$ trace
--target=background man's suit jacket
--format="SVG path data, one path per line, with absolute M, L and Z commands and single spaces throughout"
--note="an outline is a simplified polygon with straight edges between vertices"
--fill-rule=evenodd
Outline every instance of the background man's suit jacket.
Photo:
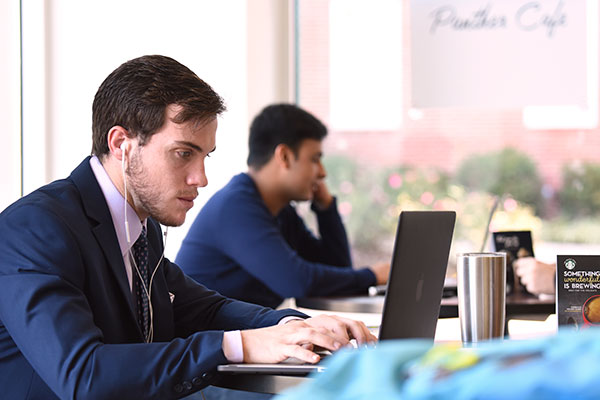
M 292 310 L 275 311 L 246 303 L 229 300 L 190 279 L 175 265 L 164 258 L 155 276 L 152 288 L 154 343 L 144 344 L 141 330 L 136 319 L 133 300 L 111 216 L 101 190 L 86 158 L 67 179 L 56 181 L 19 200 L 0 214 L 0 397 L 9 399 L 42 398 L 108 398 L 112 399 L 157 398 L 165 399 L 183 396 L 211 383 L 217 365 L 227 362 L 222 350 L 223 331 L 275 325 L 284 316 L 293 315 L 306 316 Z M 148 218 L 148 235 L 150 246 L 149 266 L 155 266 L 163 252 L 160 225 Z

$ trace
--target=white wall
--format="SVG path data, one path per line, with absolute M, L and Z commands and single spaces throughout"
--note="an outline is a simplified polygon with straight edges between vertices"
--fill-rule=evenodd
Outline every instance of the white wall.
M 248 108 L 250 119 L 254 116 L 266 105 L 273 102 L 294 102 L 295 68 L 294 57 L 293 12 L 292 1 L 276 0 L 250 0 L 248 6 L 248 33 L 247 38 L 248 60 L 247 70 L 248 74 Z
M 2 172 L 0 180 L 0 212 L 20 196 L 20 178 L 21 174 L 20 163 L 20 81 L 19 18 L 19 1 L 2 1 L 0 5 L 0 57 L 1 61 L 0 66 L 0 123 L 2 130 L 0 136 L 2 143 L 2 155 L 0 159 L 0 168 Z
M 25 193 L 29 192 L 50 181 L 67 176 L 91 150 L 91 107 L 94 94 L 104 78 L 124 61 L 145 54 L 164 54 L 174 58 L 190 68 L 215 89 L 225 100 L 228 110 L 220 120 L 217 136 L 217 150 L 207 163 L 209 186 L 201 190 L 196 206 L 188 214 L 186 222 L 182 227 L 170 229 L 166 255 L 173 259 L 190 224 L 205 201 L 235 174 L 244 170 L 247 153 L 247 129 L 254 112 L 269 102 L 288 100 L 288 62 L 279 60 L 279 55 L 287 51 L 285 46 L 275 45 L 281 38 L 277 33 L 287 30 L 287 2 L 276 0 L 247 1 L 243 0 L 176 0 L 168 2 L 161 0 L 101 0 L 97 1 L 55 0 L 51 2 L 25 2 L 23 13 L 24 29 L 24 91 Z

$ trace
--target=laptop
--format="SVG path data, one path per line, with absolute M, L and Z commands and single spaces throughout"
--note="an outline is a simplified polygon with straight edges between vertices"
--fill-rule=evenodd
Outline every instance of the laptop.
M 379 340 L 418 338 L 429 339 L 433 342 L 442 296 L 444 282 L 456 216 L 455 211 L 402 211 L 399 217 L 390 271 L 379 333 Z M 300 364 L 284 362 L 275 364 L 227 364 L 218 366 L 217 371 L 231 373 L 276 374 L 283 375 L 305 375 L 312 372 L 322 372 L 327 368 L 319 364 Z
M 400 213 L 387 291 L 385 297 L 379 336 L 379 340 L 413 338 L 434 339 L 438 319 L 450 249 L 456 216 L 454 211 L 404 211 Z

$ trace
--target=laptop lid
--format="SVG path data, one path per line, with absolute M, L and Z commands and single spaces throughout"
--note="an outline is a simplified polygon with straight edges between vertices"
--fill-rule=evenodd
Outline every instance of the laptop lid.
M 425 338 L 433 340 L 435 333 L 443 291 L 444 283 L 456 216 L 455 211 L 404 211 L 400 213 L 387 289 L 383 307 L 382 320 L 379 332 L 379 340 L 410 338 Z

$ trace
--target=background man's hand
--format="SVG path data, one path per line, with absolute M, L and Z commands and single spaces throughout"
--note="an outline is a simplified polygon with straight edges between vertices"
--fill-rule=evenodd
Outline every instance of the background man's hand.
M 518 258 L 514 261 L 513 266 L 515 274 L 519 277 L 521 282 L 527 289 L 530 292 L 537 295 L 542 294 L 554 294 L 555 290 L 555 278 L 556 266 L 553 264 L 549 264 L 541 262 L 532 257 Z
M 290 357 L 294 357 L 309 363 L 316 363 L 321 358 L 311 350 L 316 346 L 332 351 L 336 351 L 344 346 L 348 346 L 350 338 L 355 338 L 359 344 L 364 344 L 377 341 L 375 337 L 371 334 L 363 323 L 335 316 L 328 316 L 324 315 L 304 320 L 294 320 L 282 325 L 252 330 L 241 330 L 243 350 L 243 358 L 245 363 L 273 363 L 280 362 Z
M 378 285 L 382 285 L 387 283 L 389 276 L 390 267 L 390 263 L 384 262 L 380 262 L 382 263 L 377 263 L 371 266 L 370 267 L 370 268 L 375 275 L 376 279 L 376 284 Z
M 331 195 L 325 182 L 322 178 L 316 186 L 313 191 L 313 201 L 319 209 L 324 210 L 328 208 L 333 200 L 333 196 Z

